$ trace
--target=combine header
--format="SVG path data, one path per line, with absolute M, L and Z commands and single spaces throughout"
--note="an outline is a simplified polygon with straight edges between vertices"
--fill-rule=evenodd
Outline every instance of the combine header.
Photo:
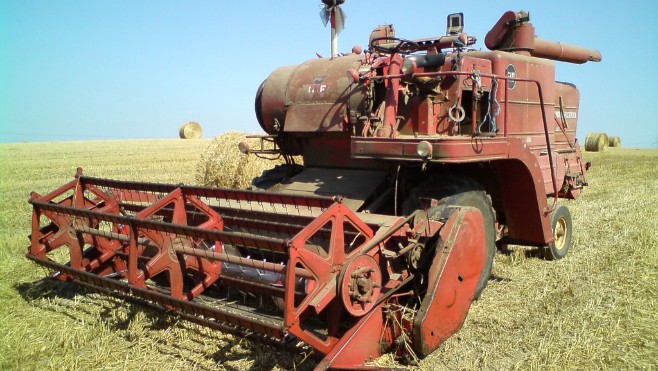
M 239 336 L 293 351 L 313 350 L 320 360 L 318 368 L 368 368 L 366 363 L 389 351 L 408 361 L 428 355 L 462 326 L 472 301 L 480 296 L 490 277 L 496 248 L 511 243 L 539 247 L 547 259 L 562 259 L 570 247 L 572 227 L 568 208 L 555 206 L 557 198 L 576 198 L 587 183 L 576 132 L 579 98 L 575 85 L 555 81 L 553 60 L 580 63 L 602 59 L 597 51 L 536 38 L 527 12 L 506 12 L 484 39 L 489 51 L 471 50 L 476 38 L 464 34 L 462 14 L 449 15 L 446 36 L 411 40 L 397 38 L 391 25 L 377 27 L 370 36 L 369 50 L 313 60 L 274 71 L 257 91 L 256 116 L 266 132 L 258 149 L 240 146 L 245 153 L 282 155 L 290 164 L 254 179 L 254 190 L 237 190 L 108 180 L 83 176 L 80 169 L 72 182 L 44 196 L 33 193 L 29 199 L 34 208 L 28 258 L 53 270 L 56 279 L 74 281 L 111 294 L 172 311 L 184 318 Z M 325 1 L 332 23 L 336 7 L 344 1 Z M 293 164 L 295 155 L 303 155 L 304 167 Z

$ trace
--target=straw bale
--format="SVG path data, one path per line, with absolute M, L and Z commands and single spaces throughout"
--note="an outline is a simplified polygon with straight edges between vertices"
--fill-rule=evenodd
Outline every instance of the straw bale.
M 272 160 L 260 158 L 252 154 L 246 155 L 239 151 L 238 144 L 243 141 L 248 143 L 251 148 L 258 148 L 259 138 L 246 138 L 246 133 L 234 132 L 228 132 L 214 138 L 201 157 L 197 166 L 196 177 L 196 182 L 201 185 L 215 187 L 244 189 L 250 186 L 253 178 L 261 175 L 264 171 L 284 162 L 283 158 Z
M 202 137 L 202 127 L 197 122 L 191 121 L 180 127 L 179 131 L 179 135 L 181 139 L 198 139 Z
M 617 148 L 621 147 L 621 140 L 619 136 L 612 136 L 610 137 L 609 138 L 609 147 Z
M 607 150 L 609 144 L 609 140 L 607 134 L 603 133 L 590 132 L 587 136 L 585 142 L 585 150 L 592 152 L 601 152 Z

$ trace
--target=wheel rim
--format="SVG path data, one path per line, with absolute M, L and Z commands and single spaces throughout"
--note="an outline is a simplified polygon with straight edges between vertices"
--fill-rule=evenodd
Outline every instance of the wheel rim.
M 567 231 L 568 227 L 565 218 L 560 217 L 558 220 L 555 227 L 554 235 L 555 245 L 556 249 L 561 250 L 565 247 L 566 241 Z

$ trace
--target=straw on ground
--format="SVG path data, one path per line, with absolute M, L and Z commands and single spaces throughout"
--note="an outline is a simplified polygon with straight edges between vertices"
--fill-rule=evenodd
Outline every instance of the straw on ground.
M 578 200 L 566 203 L 571 208 L 574 226 L 574 245 L 565 259 L 553 262 L 527 257 L 528 249 L 512 246 L 512 253 L 496 255 L 493 279 L 480 300 L 474 303 L 463 328 L 420 364 L 421 368 L 431 370 L 484 369 L 655 369 L 658 356 L 658 211 L 658 150 L 635 150 L 622 148 L 615 151 L 585 153 L 585 160 L 593 163 L 587 178 L 590 185 Z M 59 143 L 0 144 L 0 298 L 0 370 L 20 369 L 138 369 L 142 370 L 189 369 L 269 370 L 312 369 L 313 361 L 229 336 L 118 300 L 95 294 L 68 283 L 33 284 L 48 273 L 23 258 L 30 231 L 30 208 L 27 202 L 28 191 L 47 192 L 71 179 L 77 166 L 82 166 L 90 176 L 168 183 L 194 183 L 196 163 L 210 141 L 151 140 Z M 400 366 L 389 357 L 379 361 L 387 367 Z

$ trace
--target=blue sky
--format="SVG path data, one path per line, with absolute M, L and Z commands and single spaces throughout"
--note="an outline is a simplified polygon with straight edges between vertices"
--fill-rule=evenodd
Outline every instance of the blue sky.
M 252 106 L 256 90 L 269 73 L 280 66 L 298 64 L 319 54 L 329 56 L 329 30 L 323 27 L 319 15 L 321 0 L 236 1 L 17 1 L 0 0 L 0 142 L 146 138 L 176 138 L 181 124 L 196 120 L 204 127 L 204 136 L 211 137 L 229 130 L 260 132 Z M 621 136 L 623 145 L 629 147 L 658 147 L 658 40 L 658 1 L 505 1 L 500 1 L 372 0 L 347 0 L 343 6 L 348 18 L 339 42 L 340 51 L 348 52 L 354 44 L 366 45 L 370 31 L 379 24 L 393 23 L 399 37 L 416 38 L 442 35 L 445 31 L 445 16 L 453 12 L 464 12 L 465 31 L 479 39 L 476 47 L 484 49 L 484 37 L 505 10 L 528 10 L 539 37 L 599 49 L 603 55 L 603 62 L 578 65 L 557 62 L 556 79 L 575 83 L 582 93 L 578 132 L 581 142 L 588 131 L 601 131 Z

